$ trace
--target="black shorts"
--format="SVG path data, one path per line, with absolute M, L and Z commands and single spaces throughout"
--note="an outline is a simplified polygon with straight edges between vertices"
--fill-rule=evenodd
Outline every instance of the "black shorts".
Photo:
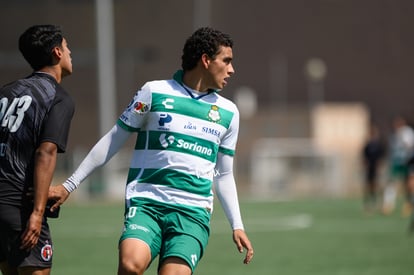
M 24 231 L 30 213 L 23 211 L 17 207 L 4 205 L 0 205 L 0 262 L 7 261 L 10 266 L 15 267 L 35 267 L 46 268 L 51 267 L 52 263 L 53 247 L 49 227 L 47 223 L 47 219 L 44 216 L 42 223 L 42 228 L 38 243 L 32 250 L 28 251 L 20 249 L 21 243 L 21 235 Z

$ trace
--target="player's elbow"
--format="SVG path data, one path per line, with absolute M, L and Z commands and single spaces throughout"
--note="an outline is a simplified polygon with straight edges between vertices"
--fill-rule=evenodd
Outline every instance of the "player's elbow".
M 35 154 L 35 159 L 38 161 L 47 161 L 51 159 L 55 159 L 57 156 L 57 146 L 53 143 L 48 142 L 44 142 L 36 149 Z

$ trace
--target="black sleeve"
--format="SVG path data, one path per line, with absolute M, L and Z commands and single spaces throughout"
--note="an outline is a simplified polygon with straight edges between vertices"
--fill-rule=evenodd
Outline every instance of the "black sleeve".
M 58 152 L 61 153 L 65 152 L 70 128 L 71 121 L 74 113 L 74 103 L 70 96 L 62 89 L 57 89 L 55 98 L 50 110 L 49 111 L 45 120 L 41 137 L 40 142 L 51 142 L 56 144 L 58 148 Z

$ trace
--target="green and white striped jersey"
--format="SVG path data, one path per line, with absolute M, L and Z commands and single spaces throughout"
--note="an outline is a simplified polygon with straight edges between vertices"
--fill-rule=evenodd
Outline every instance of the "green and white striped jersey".
M 215 173 L 221 173 L 215 170 L 215 166 L 218 152 L 234 156 L 239 127 L 239 113 L 235 104 L 214 91 L 202 95 L 196 94 L 182 83 L 182 72 L 178 71 L 171 80 L 164 80 L 147 82 L 135 95 L 131 102 L 119 118 L 117 123 L 125 130 L 138 133 L 129 171 L 126 192 L 126 199 L 137 197 L 143 197 L 167 203 L 181 204 L 211 209 L 213 201 L 212 184 Z

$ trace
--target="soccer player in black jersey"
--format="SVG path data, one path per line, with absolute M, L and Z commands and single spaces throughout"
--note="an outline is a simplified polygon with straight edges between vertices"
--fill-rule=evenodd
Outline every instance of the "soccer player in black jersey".
M 53 251 L 53 246 L 47 221 L 48 213 L 46 209 L 49 188 L 56 165 L 57 153 L 65 153 L 70 124 L 74 111 L 74 104 L 70 96 L 60 85 L 62 78 L 71 74 L 72 70 L 71 52 L 60 28 L 53 25 L 36 25 L 27 29 L 19 38 L 19 49 L 26 60 L 34 71 L 30 76 L 15 81 L 0 88 L 0 268 L 3 274 L 34 274 L 39 275 L 50 274 Z

